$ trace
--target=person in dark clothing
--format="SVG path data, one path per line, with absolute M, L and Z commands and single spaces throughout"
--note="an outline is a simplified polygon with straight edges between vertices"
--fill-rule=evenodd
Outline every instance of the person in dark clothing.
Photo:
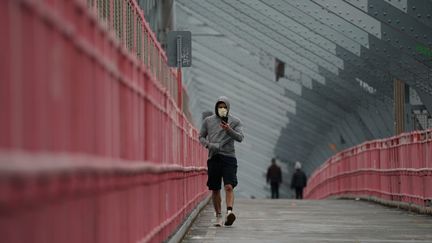
M 305 174 L 301 169 L 301 163 L 297 161 L 295 165 L 295 171 L 292 177 L 291 184 L 291 189 L 295 189 L 296 197 L 296 199 L 303 199 L 303 190 L 305 186 L 306 188 L 307 182 L 307 178 Z
M 271 163 L 272 163 L 269 167 L 267 171 L 267 183 L 270 183 L 271 187 L 271 198 L 279 198 L 279 186 L 282 181 L 282 176 L 281 169 L 276 163 L 276 159 L 274 158 L 272 158 Z

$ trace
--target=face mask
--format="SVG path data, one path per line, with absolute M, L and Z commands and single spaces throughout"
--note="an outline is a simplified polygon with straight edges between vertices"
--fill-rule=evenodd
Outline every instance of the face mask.
M 218 108 L 218 113 L 220 117 L 226 117 L 227 115 L 227 109 L 225 108 Z

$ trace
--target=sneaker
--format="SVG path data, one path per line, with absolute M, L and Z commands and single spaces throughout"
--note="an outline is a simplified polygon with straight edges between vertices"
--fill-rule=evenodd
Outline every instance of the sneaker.
M 236 218 L 236 217 L 232 211 L 230 209 L 227 213 L 225 221 L 225 224 L 223 225 L 227 226 L 231 226 L 235 220 Z
M 221 213 L 217 213 L 219 214 L 216 214 L 216 220 L 214 226 L 219 227 L 221 227 L 223 223 L 223 218 Z

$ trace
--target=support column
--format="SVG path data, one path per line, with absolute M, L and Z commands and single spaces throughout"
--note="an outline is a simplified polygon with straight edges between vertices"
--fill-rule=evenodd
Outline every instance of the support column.
M 402 133 L 405 129 L 405 121 L 404 117 L 405 111 L 405 85 L 403 81 L 399 80 L 394 80 L 394 117 L 395 115 L 394 122 L 394 127 L 395 135 Z

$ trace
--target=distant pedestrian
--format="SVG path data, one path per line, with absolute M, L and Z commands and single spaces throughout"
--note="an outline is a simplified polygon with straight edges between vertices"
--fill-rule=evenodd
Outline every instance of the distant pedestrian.
M 296 199 L 303 199 L 303 190 L 305 186 L 306 188 L 307 182 L 307 178 L 305 174 L 301 169 L 301 163 L 297 161 L 295 164 L 295 171 L 293 175 L 292 176 L 291 185 L 291 189 L 295 189 Z
M 279 197 L 279 186 L 282 182 L 282 176 L 281 169 L 276 163 L 276 159 L 274 158 L 272 158 L 271 163 L 272 164 L 268 167 L 266 179 L 267 183 L 270 183 L 271 187 L 271 198 L 274 199 L 278 199 Z

